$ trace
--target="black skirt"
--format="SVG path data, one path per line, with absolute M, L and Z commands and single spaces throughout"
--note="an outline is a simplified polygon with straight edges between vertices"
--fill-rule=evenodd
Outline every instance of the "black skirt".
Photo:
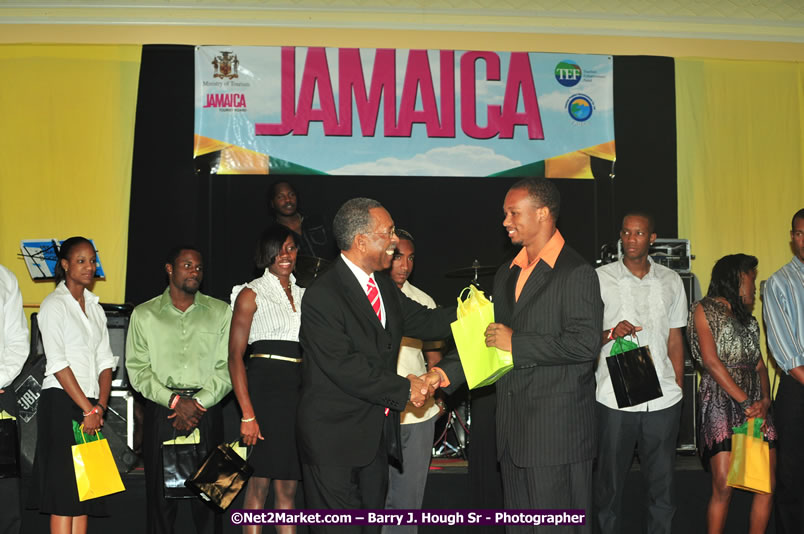
M 38 486 L 38 506 L 41 513 L 65 516 L 107 516 L 104 497 L 79 502 L 75 473 L 72 458 L 72 446 L 76 444 L 72 424 L 74 420 L 80 423 L 83 419 L 82 410 L 76 405 L 65 391 L 59 388 L 42 389 L 38 402 L 37 417 L 37 441 L 33 472 L 35 486 Z M 92 404 L 96 404 L 95 399 L 89 399 Z
M 247 373 L 249 396 L 264 440 L 258 440 L 247 461 L 254 469 L 254 476 L 283 480 L 301 480 L 301 470 L 296 441 L 296 413 L 299 400 L 301 377 L 301 363 L 255 357 L 249 359 Z

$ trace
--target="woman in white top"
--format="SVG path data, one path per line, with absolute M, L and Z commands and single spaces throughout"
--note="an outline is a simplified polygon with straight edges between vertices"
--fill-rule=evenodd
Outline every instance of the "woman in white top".
M 229 368 L 234 391 L 242 412 L 240 431 L 243 443 L 254 447 L 248 460 L 254 471 L 246 490 L 244 508 L 261 510 L 264 506 L 272 478 L 274 483 L 276 509 L 292 509 L 301 469 L 296 444 L 295 419 L 301 381 L 301 356 L 298 339 L 301 318 L 300 309 L 304 289 L 296 285 L 292 272 L 296 265 L 297 247 L 293 234 L 285 226 L 275 225 L 261 235 L 255 258 L 258 267 L 264 269 L 263 275 L 247 284 L 233 287 L 231 300 L 233 311 L 229 343 Z M 260 526 L 243 526 L 246 533 L 262 532 Z M 295 526 L 277 526 L 277 532 L 295 532 Z M 243 357 L 249 344 L 251 349 L 246 372 Z
M 114 361 L 110 346 L 105 314 L 96 297 L 88 288 L 93 283 L 96 267 L 96 254 L 93 244 L 83 237 L 72 237 L 61 245 L 55 272 L 57 287 L 41 304 L 38 320 L 46 357 L 46 367 L 38 411 L 38 434 L 35 461 L 35 472 L 38 478 L 40 512 L 50 514 L 50 533 L 82 534 L 87 532 L 87 515 L 106 515 L 102 498 L 79 502 L 70 446 L 75 444 L 73 421 L 83 424 L 83 431 L 88 435 L 102 428 L 109 399 Z

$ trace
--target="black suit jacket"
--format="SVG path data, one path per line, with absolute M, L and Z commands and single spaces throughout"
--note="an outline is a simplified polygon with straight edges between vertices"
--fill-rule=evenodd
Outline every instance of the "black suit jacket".
M 403 335 L 426 340 L 443 339 L 450 336 L 449 323 L 455 312 L 443 309 L 430 310 L 406 297 L 385 273 L 374 273 L 385 309 L 386 328 L 381 325 L 367 298 L 366 293 L 342 258 L 338 258 L 333 267 L 308 288 L 302 301 L 302 315 L 300 337 L 304 358 L 302 365 L 302 390 L 297 419 L 300 453 L 303 463 L 315 465 L 364 466 L 373 460 L 381 443 L 386 407 L 398 411 L 403 410 L 408 400 L 410 385 L 407 379 L 397 375 L 396 370 L 400 342 Z
M 603 308 L 598 279 L 592 267 L 576 252 L 565 243 L 552 269 L 542 260 L 535 266 L 523 288 L 518 301 L 514 299 L 515 286 L 521 268 L 505 264 L 499 268 L 494 283 L 495 321 L 513 328 L 512 351 L 514 368 L 496 383 L 497 401 L 496 417 L 498 458 L 508 453 L 518 467 L 559 465 L 593 459 L 596 453 L 595 388 L 594 368 L 601 342 Z M 446 358 L 440 366 L 452 380 L 462 381 L 462 370 L 455 358 Z

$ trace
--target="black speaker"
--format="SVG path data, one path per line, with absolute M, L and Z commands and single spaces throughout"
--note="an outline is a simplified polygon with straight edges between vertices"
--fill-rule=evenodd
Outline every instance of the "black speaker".
M 688 368 L 685 364 L 685 371 L 683 379 L 683 394 L 681 418 L 677 443 L 677 451 L 693 454 L 697 452 L 697 390 L 696 386 L 697 382 L 697 373 L 692 367 Z
M 101 304 L 106 314 L 107 320 L 107 327 L 111 349 L 114 356 L 118 357 L 118 365 L 113 374 L 112 386 L 115 388 L 128 388 L 129 384 L 125 364 L 125 359 L 126 343 L 128 328 L 133 307 L 126 304 L 121 305 L 107 304 Z
M 691 356 L 686 330 L 684 326 L 683 331 L 684 343 L 684 359 L 683 396 L 682 412 L 677 443 L 677 451 L 692 454 L 697 453 L 697 371 Z M 697 279 L 693 273 L 679 273 L 682 281 L 689 306 L 700 298 L 700 291 Z
M 15 393 L 17 401 L 17 414 L 20 433 L 20 459 L 23 476 L 30 475 L 32 469 L 37 438 L 37 412 L 46 363 L 43 350 L 41 336 L 38 326 L 37 314 L 33 313 L 31 319 L 30 352 L 21 372 L 12 383 L 11 388 Z

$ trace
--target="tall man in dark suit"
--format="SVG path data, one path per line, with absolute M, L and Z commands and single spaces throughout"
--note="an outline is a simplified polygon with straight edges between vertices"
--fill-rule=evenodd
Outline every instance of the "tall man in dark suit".
M 559 191 L 548 179 L 535 178 L 519 181 L 508 191 L 504 203 L 504 225 L 513 244 L 522 244 L 522 250 L 511 263 L 500 267 L 494 281 L 495 323 L 490 324 L 485 332 L 487 345 L 512 352 L 514 368 L 497 382 L 497 447 L 503 481 L 505 507 L 513 509 L 582 509 L 591 512 L 592 482 L 592 465 L 596 449 L 594 365 L 600 348 L 603 309 L 597 276 L 591 266 L 575 251 L 567 245 L 556 227 L 560 204 Z M 463 379 L 459 361 L 445 357 L 437 371 L 424 376 L 431 385 L 444 387 Z M 540 527 L 550 533 L 566 531 L 591 532 L 591 517 L 587 517 L 585 526 L 572 528 Z M 518 526 L 508 528 L 509 532 L 537 532 L 539 527 Z
M 376 200 L 357 198 L 346 202 L 335 215 L 333 229 L 341 254 L 335 265 L 308 289 L 303 300 L 300 339 L 304 354 L 302 391 L 298 414 L 298 430 L 307 508 L 336 509 L 383 508 L 387 486 L 389 445 L 398 444 L 399 414 L 408 401 L 420 407 L 429 391 L 423 381 L 413 375 L 402 377 L 395 372 L 402 335 L 431 341 L 449 337 L 450 314 L 444 309 L 431 310 L 405 297 L 384 271 L 390 266 L 398 240 L 390 214 Z M 347 529 L 338 526 L 337 531 L 361 531 L 359 525 Z M 326 526 L 318 526 L 315 531 L 326 532 Z M 379 526 L 362 530 L 380 532 Z

